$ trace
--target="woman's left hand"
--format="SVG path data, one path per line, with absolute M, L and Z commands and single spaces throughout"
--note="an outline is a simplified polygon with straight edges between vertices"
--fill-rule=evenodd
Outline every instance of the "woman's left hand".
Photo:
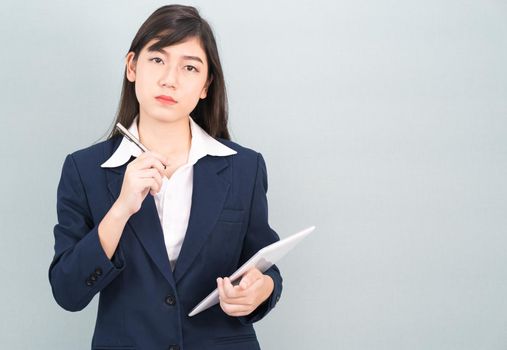
M 217 278 L 217 284 L 219 292 L 220 306 L 225 313 L 231 316 L 245 316 L 252 312 L 270 296 L 274 288 L 274 283 L 271 277 L 263 274 L 256 268 L 252 268 L 243 275 L 238 285 L 233 285 L 228 277 L 222 278 Z

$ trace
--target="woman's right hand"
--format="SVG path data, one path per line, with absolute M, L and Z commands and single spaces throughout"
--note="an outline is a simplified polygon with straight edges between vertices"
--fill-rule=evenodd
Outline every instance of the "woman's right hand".
M 162 186 L 162 180 L 164 176 L 164 164 L 168 164 L 167 159 L 161 155 L 152 151 L 148 151 L 143 153 L 134 160 L 128 164 L 125 173 L 120 194 L 115 204 L 119 208 L 129 217 L 139 210 L 148 192 L 154 195 L 159 192 Z

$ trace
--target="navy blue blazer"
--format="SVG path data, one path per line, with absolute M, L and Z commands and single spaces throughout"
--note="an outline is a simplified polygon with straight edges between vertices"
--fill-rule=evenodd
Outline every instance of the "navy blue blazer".
M 204 156 L 194 166 L 192 202 L 188 228 L 174 271 L 171 270 L 162 231 L 153 196 L 148 194 L 138 212 L 131 216 L 125 227 L 117 248 L 111 259 L 107 258 L 98 238 L 98 225 L 119 195 L 127 164 L 116 168 L 101 168 L 100 164 L 107 160 L 120 144 L 121 137 L 117 136 L 68 155 L 64 162 L 57 192 L 57 206 L 58 222 L 54 227 L 55 253 L 48 272 L 53 295 L 59 305 L 69 311 L 81 311 L 99 293 L 98 313 L 92 341 L 92 349 L 138 349 L 147 350 L 260 349 L 252 323 L 262 318 L 273 308 L 281 296 L 282 280 L 278 267 L 274 266 L 264 273 L 272 277 L 275 287 L 270 297 L 250 315 L 242 317 L 230 317 L 217 305 L 193 317 L 187 317 L 190 310 L 216 287 L 216 277 L 229 275 L 261 248 L 278 240 L 278 235 L 268 224 L 267 181 L 266 165 L 261 154 L 224 139 L 217 140 L 238 152 L 233 155 L 224 157 Z

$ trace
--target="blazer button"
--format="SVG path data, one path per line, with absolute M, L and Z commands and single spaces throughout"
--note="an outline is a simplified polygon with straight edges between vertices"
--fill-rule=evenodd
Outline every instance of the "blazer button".
M 94 274 L 93 274 L 88 278 L 92 281 L 95 282 L 97 279 L 96 275 Z
M 180 347 L 177 345 L 171 345 L 169 348 L 169 350 L 180 350 Z
M 95 271 L 95 275 L 98 276 L 102 275 L 102 271 L 101 268 L 96 268 Z
M 92 281 L 89 279 L 86 280 L 86 285 L 88 286 L 92 286 L 93 285 L 93 281 Z
M 176 302 L 176 300 L 174 296 L 172 295 L 168 295 L 165 300 L 166 304 L 170 305 L 174 305 Z

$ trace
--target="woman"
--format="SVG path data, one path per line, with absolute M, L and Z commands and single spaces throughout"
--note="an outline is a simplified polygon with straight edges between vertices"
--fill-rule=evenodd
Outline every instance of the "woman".
M 57 197 L 58 222 L 55 226 L 55 255 L 49 269 L 49 278 L 54 297 L 60 306 L 69 311 L 77 311 L 85 308 L 96 294 L 100 293 L 98 313 L 91 349 L 260 349 L 252 324 L 265 316 L 275 305 L 281 295 L 282 279 L 276 265 L 263 273 L 256 269 L 249 270 L 235 286 L 227 277 L 259 249 L 280 239 L 268 224 L 266 167 L 262 155 L 231 141 L 227 127 L 227 106 L 224 80 L 214 36 L 208 24 L 192 6 L 170 5 L 159 8 L 144 22 L 134 39 L 127 55 L 124 81 L 117 119 L 150 150 L 143 153 L 114 129 L 107 140 L 68 155 L 64 161 Z M 187 316 L 190 310 L 215 288 L 219 288 L 220 304 L 191 317 Z

